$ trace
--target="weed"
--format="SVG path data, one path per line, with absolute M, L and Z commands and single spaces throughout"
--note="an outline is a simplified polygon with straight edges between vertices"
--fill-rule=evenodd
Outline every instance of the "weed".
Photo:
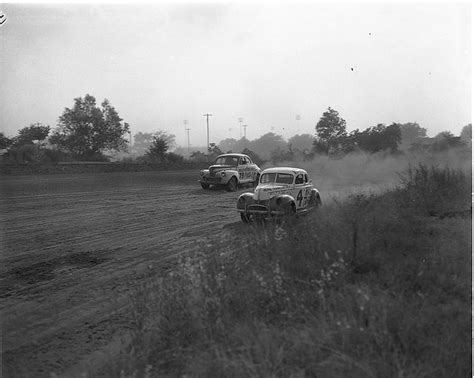
M 134 336 L 124 372 L 128 374 L 218 377 L 264 376 L 283 377 L 325 376 L 336 377 L 374 377 L 465 376 L 470 374 L 470 220 L 458 217 L 442 219 L 430 217 L 429 212 L 461 206 L 470 195 L 468 178 L 460 172 L 421 165 L 409 170 L 400 187 L 377 194 L 357 194 L 342 200 L 330 201 L 316 213 L 284 224 L 250 226 L 245 236 L 228 234 L 226 240 L 212 238 L 202 243 L 199 253 L 183 258 L 174 269 L 162 277 L 157 277 L 135 294 L 132 307 L 135 313 Z

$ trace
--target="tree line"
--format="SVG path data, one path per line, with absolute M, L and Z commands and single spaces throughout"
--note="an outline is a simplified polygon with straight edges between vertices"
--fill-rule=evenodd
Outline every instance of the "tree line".
M 134 136 L 134 144 L 130 146 L 130 125 L 121 118 L 115 109 L 106 98 L 99 106 L 93 96 L 88 94 L 83 97 L 75 98 L 72 108 L 65 108 L 58 120 L 57 128 L 51 130 L 51 126 L 36 123 L 21 129 L 15 137 L 10 138 L 0 132 L 0 150 L 4 150 L 3 160 L 15 162 L 36 162 L 40 163 L 66 161 L 107 161 L 109 153 L 128 152 L 128 158 L 125 154 L 123 159 L 140 162 L 179 163 L 188 160 L 205 162 L 224 152 L 243 152 L 251 156 L 257 163 L 312 159 L 317 154 L 336 156 L 357 151 L 372 153 L 383 151 L 394 154 L 410 151 L 426 151 L 435 152 L 457 147 L 471 148 L 471 124 L 464 126 L 458 137 L 447 131 L 441 132 L 433 138 L 427 137 L 426 129 L 415 123 L 394 123 L 390 125 L 378 124 L 363 130 L 354 130 L 348 133 L 346 122 L 337 111 L 330 107 L 324 112 L 315 126 L 315 135 L 306 134 L 296 135 L 286 140 L 280 135 L 270 132 L 254 140 L 227 138 L 200 150 L 195 150 L 190 153 L 183 148 L 176 148 L 175 136 L 161 130 L 150 133 L 137 132 Z

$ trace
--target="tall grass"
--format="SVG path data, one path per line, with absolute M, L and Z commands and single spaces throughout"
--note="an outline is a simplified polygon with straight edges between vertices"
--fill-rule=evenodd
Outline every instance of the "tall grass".
M 419 205 L 418 198 L 426 197 L 427 187 L 454 194 L 440 197 L 444 208 L 471 197 L 463 191 L 471 184 L 462 173 L 419 165 L 410 171 L 400 187 L 380 194 L 360 194 L 332 202 L 306 217 L 282 224 L 238 226 L 221 237 L 206 240 L 194 255 L 182 258 L 176 267 L 163 276 L 154 278 L 136 292 L 131 299 L 134 315 L 133 336 L 130 348 L 110 370 L 108 375 L 145 376 L 251 377 L 255 376 L 294 377 L 318 376 L 331 377 L 458 377 L 470 375 L 471 283 L 471 238 L 470 219 L 455 216 L 441 219 L 425 213 L 427 204 Z

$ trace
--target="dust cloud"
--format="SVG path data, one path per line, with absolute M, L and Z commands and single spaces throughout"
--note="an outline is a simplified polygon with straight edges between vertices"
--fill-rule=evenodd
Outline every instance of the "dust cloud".
M 306 169 L 315 186 L 326 197 L 343 197 L 356 193 L 376 193 L 399 186 L 410 167 L 414 168 L 420 164 L 442 168 L 448 168 L 462 171 L 470 176 L 472 165 L 471 152 L 464 149 L 454 149 L 436 153 L 409 153 L 394 155 L 383 153 L 370 154 L 364 153 L 353 153 L 342 156 L 323 156 L 317 154 L 312 161 L 289 161 L 276 164 L 280 166 L 292 166 Z M 264 168 L 271 166 L 267 164 Z

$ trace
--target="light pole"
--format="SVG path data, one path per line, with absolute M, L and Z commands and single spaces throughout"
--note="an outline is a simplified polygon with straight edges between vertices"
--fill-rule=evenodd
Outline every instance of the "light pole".
M 301 118 L 300 115 L 296 115 L 297 127 L 297 135 L 299 135 L 299 122 Z
M 189 134 L 190 128 L 186 128 L 187 136 L 187 150 L 189 156 L 190 148 L 190 139 Z
M 240 127 L 239 126 L 240 135 L 239 133 L 241 139 L 242 137 L 242 126 L 243 118 L 241 117 L 238 118 L 239 125 Z
M 212 114 L 206 113 L 207 114 L 202 115 L 206 117 L 207 127 L 207 146 L 208 154 L 210 153 L 209 136 L 209 117 L 213 115 Z
M 246 140 L 246 128 L 249 126 L 247 125 L 243 125 L 244 131 L 244 137 Z
M 185 130 L 187 130 L 188 120 L 183 120 L 184 127 L 185 133 L 185 141 L 184 145 L 186 145 L 186 135 L 187 131 Z

